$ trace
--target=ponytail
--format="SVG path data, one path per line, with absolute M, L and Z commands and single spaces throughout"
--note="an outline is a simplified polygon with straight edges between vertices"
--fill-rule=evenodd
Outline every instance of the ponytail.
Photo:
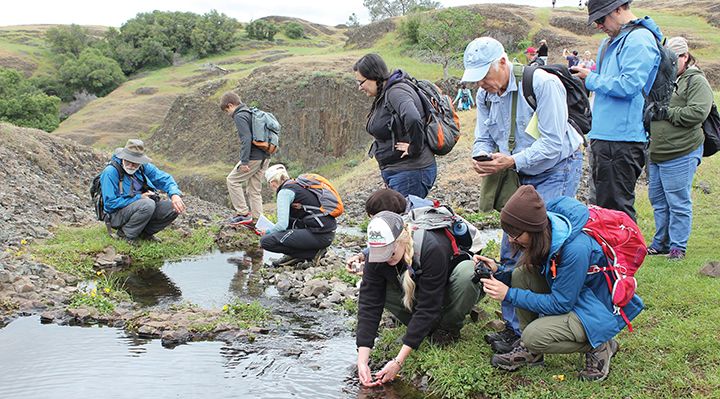
M 401 278 L 401 283 L 404 295 L 402 301 L 405 308 L 410 312 L 412 312 L 413 306 L 415 299 L 414 292 L 415 294 L 416 284 L 411 275 L 409 269 L 413 262 L 414 250 L 414 245 L 412 236 L 406 224 L 405 228 L 398 239 L 405 244 L 405 249 L 403 259 L 407 267 Z

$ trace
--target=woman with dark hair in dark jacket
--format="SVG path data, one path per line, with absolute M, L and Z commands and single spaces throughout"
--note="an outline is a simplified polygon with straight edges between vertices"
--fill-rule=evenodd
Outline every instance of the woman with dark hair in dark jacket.
M 435 182 L 437 167 L 434 155 L 426 143 L 424 128 L 424 113 L 422 103 L 415 89 L 404 80 L 407 74 L 400 70 L 389 73 L 386 64 L 378 54 L 367 54 L 358 60 L 353 67 L 359 89 L 374 99 L 368 118 L 366 129 L 375 139 L 369 154 L 375 157 L 378 162 L 383 180 L 388 187 L 399 192 L 404 196 L 413 195 L 425 198 Z

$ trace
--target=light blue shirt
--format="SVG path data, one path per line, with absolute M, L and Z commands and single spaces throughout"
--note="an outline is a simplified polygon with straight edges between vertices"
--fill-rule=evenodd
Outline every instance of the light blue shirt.
M 295 192 L 289 189 L 280 189 L 277 195 L 276 208 L 277 223 L 276 223 L 273 228 L 267 230 L 264 234 L 270 234 L 288 229 L 289 223 L 290 208 L 295 196 Z
M 490 109 L 485 104 L 486 91 L 479 89 L 477 95 L 477 119 L 472 156 L 484 151 L 488 153 L 499 152 L 514 157 L 517 172 L 526 175 L 536 175 L 546 171 L 578 150 L 583 139 L 568 122 L 568 113 L 566 101 L 566 91 L 559 78 L 537 68 L 533 75 L 533 88 L 537 101 L 538 129 L 541 136 L 537 139 L 525 132 L 534 112 L 522 95 L 522 84 L 518 85 L 512 70 L 512 65 L 508 64 L 510 75 L 508 87 L 502 95 L 488 94 L 487 99 L 490 103 Z M 510 133 L 510 128 L 513 93 L 517 91 L 518 95 L 516 117 L 515 147 L 511 155 L 508 143 Z

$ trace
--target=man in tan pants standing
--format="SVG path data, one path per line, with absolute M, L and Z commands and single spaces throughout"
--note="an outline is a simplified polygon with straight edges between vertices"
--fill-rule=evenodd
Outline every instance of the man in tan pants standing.
M 250 225 L 262 215 L 262 201 L 261 190 L 264 173 L 269 163 L 270 155 L 266 152 L 252 143 L 252 114 L 249 108 L 244 104 L 235 92 L 227 92 L 222 96 L 220 108 L 229 115 L 233 117 L 241 143 L 240 160 L 226 178 L 228 190 L 233 207 L 237 214 L 227 221 L 231 226 Z M 247 194 L 249 202 L 248 208 L 243 190 L 243 183 L 247 183 Z

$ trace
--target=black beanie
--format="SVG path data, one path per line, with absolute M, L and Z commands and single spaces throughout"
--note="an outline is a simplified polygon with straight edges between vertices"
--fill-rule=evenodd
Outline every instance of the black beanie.
M 511 236 L 516 237 L 525 232 L 541 232 L 547 227 L 548 223 L 546 208 L 544 202 L 532 185 L 523 185 L 518 188 L 508 201 L 502 210 L 500 217 L 502 229 Z

